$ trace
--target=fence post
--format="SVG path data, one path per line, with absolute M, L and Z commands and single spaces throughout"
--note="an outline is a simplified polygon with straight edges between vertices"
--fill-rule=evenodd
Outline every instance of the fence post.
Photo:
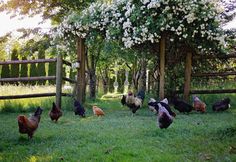
M 164 92 L 165 76 L 165 35 L 162 35 L 160 42 L 160 74 L 159 89 L 159 97 L 161 100 L 164 99 Z
M 77 60 L 79 64 L 80 65 L 78 69 L 77 80 L 77 84 L 78 86 L 76 87 L 77 89 L 76 95 L 77 94 L 76 98 L 82 103 L 85 101 L 85 40 L 82 38 L 78 38 L 77 41 Z
M 188 52 L 186 57 L 185 70 L 185 75 L 184 88 L 184 92 L 183 97 L 185 101 L 188 101 L 189 100 L 190 88 L 191 82 L 191 78 L 192 62 L 192 53 L 190 52 Z
M 62 55 L 60 54 L 57 55 L 56 71 L 56 105 L 60 107 L 61 107 L 61 101 L 62 85 L 62 64 L 63 66 L 62 61 Z

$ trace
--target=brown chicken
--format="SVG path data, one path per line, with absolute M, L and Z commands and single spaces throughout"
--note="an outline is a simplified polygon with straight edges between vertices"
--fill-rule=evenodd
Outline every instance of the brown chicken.
M 194 96 L 193 99 L 193 106 L 196 111 L 201 111 L 199 112 L 205 113 L 206 111 L 206 104 L 200 100 L 197 96 Z
M 105 115 L 105 114 L 102 109 L 98 108 L 97 106 L 93 106 L 93 111 L 94 115 L 98 116 L 102 116 Z
M 56 123 L 58 119 L 62 116 L 62 112 L 60 108 L 56 106 L 55 102 L 53 102 L 52 108 L 50 112 L 49 111 L 49 115 L 52 121 L 56 120 L 55 121 Z
M 28 134 L 28 137 L 31 138 L 32 138 L 34 133 L 38 127 L 40 120 L 41 115 L 43 110 L 39 107 L 38 107 L 34 114 L 35 115 L 33 115 L 28 118 L 24 115 L 20 115 L 17 117 L 19 129 L 19 132 L 23 134 Z

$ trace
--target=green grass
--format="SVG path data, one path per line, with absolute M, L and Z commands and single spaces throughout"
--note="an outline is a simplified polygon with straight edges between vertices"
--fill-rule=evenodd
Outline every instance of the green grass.
M 0 139 L 0 161 L 8 162 L 17 161 L 63 161 L 69 161 L 92 162 L 96 161 L 100 162 L 111 161 L 131 162 L 135 161 L 148 161 L 152 162 L 167 161 L 236 161 L 236 113 L 235 108 L 222 113 L 208 113 L 204 114 L 192 113 L 188 115 L 177 114 L 173 124 L 167 130 L 162 130 L 157 127 L 156 118 L 146 107 L 139 110 L 135 116 L 132 116 L 130 111 L 126 107 L 122 107 L 117 100 L 97 100 L 93 103 L 87 103 L 87 117 L 83 119 L 74 115 L 72 111 L 64 110 L 63 116 L 58 123 L 51 122 L 48 116 L 48 110 L 44 111 L 42 117 L 40 125 L 33 138 L 30 140 L 24 135 L 19 134 L 16 117 L 20 113 L 0 113 Z M 96 117 L 92 115 L 91 105 L 94 104 L 98 105 L 103 108 L 106 114 L 104 117 Z

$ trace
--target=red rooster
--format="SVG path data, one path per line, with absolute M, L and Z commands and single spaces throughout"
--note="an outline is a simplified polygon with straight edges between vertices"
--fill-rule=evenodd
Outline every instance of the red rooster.
M 40 121 L 41 115 L 43 110 L 39 107 L 38 107 L 34 114 L 35 115 L 33 115 L 28 118 L 24 115 L 20 115 L 17 117 L 19 129 L 19 132 L 23 134 L 28 134 L 28 137 L 31 138 L 32 138 L 34 133 L 38 127 Z
M 56 120 L 55 121 L 56 123 L 58 119 L 62 116 L 62 112 L 60 108 L 56 106 L 55 102 L 53 102 L 51 112 L 50 110 L 49 115 L 52 121 Z

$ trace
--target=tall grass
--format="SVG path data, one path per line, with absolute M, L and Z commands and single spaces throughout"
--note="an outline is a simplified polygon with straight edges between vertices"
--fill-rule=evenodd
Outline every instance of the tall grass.
M 47 110 L 51 108 L 52 102 L 55 101 L 55 97 L 40 97 L 38 98 L 33 98 L 5 100 L 0 100 L 0 112 L 28 112 L 33 111 L 36 107 L 40 106 L 45 109 Z M 55 92 L 56 88 L 55 86 L 27 86 L 21 85 L 23 86 L 7 85 L 3 85 L 5 86 L 0 86 L 0 94 L 1 96 L 14 95 L 41 93 Z M 67 97 L 62 97 L 62 104 L 63 108 L 70 110 L 72 110 L 73 106 L 72 99 Z M 71 93 L 72 90 L 68 89 L 63 89 L 64 93 L 65 92 Z

